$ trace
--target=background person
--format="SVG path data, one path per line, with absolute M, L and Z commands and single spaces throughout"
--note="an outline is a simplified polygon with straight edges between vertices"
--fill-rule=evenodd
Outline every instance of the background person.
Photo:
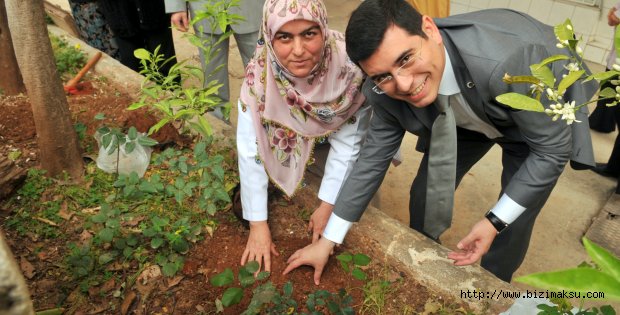
M 300 187 L 306 167 L 311 160 L 315 143 L 319 138 L 327 137 L 331 146 L 318 196 L 322 203 L 311 216 L 309 226 L 313 234 L 313 242 L 318 239 L 330 215 L 341 185 L 356 159 L 367 128 L 370 111 L 370 106 L 363 106 L 365 99 L 360 90 L 364 75 L 347 57 L 344 45 L 344 36 L 339 32 L 328 29 L 325 6 L 321 0 L 296 1 L 272 0 L 264 4 L 262 30 L 254 56 L 248 65 L 241 91 L 237 132 L 237 141 L 243 217 L 250 222 L 250 232 L 246 247 L 241 259 L 242 265 L 251 260 L 257 261 L 269 272 L 271 264 L 271 255 L 278 255 L 267 221 L 267 188 L 269 180 L 290 197 Z
M 228 27 L 232 30 L 245 68 L 253 54 L 256 47 L 256 43 L 261 20 L 261 14 L 264 0 L 241 0 L 238 6 L 231 7 L 229 13 L 242 16 L 245 19 Z M 219 90 L 218 95 L 224 103 L 228 103 L 230 99 L 229 76 L 228 71 L 229 39 L 225 39 L 213 48 L 220 51 L 213 55 L 211 61 L 207 64 L 205 61 L 205 56 L 203 51 L 199 48 L 199 53 L 202 66 L 205 76 L 204 85 L 212 80 L 216 80 L 223 85 Z M 171 13 L 171 22 L 178 30 L 185 32 L 188 30 L 190 18 L 194 16 L 197 11 L 203 10 L 204 6 L 212 2 L 208 0 L 193 1 L 189 2 L 180 0 L 165 0 L 166 8 L 166 12 Z M 204 19 L 193 25 L 195 33 L 205 40 L 209 39 L 209 44 L 213 45 L 218 39 L 222 32 L 219 27 L 215 27 L 215 32 L 211 34 L 213 28 L 208 20 Z M 212 113 L 222 120 L 224 117 L 220 106 Z M 225 66 L 218 71 L 214 70 L 221 65 Z M 187 11 L 189 7 L 189 15 Z
M 160 71 L 162 75 L 167 75 L 172 65 L 176 63 L 175 53 L 171 29 L 168 15 L 166 14 L 163 0 L 100 0 L 99 5 L 108 25 L 109 25 L 115 35 L 114 39 L 118 46 L 119 59 L 122 64 L 137 72 L 141 70 L 140 60 L 134 56 L 134 50 L 142 48 L 152 52 L 160 45 L 159 54 L 163 55 L 165 61 L 172 57 L 171 61 L 161 65 Z

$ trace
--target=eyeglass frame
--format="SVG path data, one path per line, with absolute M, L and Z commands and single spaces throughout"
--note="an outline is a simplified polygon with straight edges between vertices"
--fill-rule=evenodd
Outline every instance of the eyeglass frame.
M 421 59 L 422 48 L 423 44 L 423 39 L 424 38 L 420 37 L 420 46 L 416 52 L 410 55 L 411 57 L 404 62 L 401 66 L 399 66 L 395 72 L 396 76 L 400 76 L 400 72 L 408 65 L 413 65 L 419 59 Z M 380 83 L 376 83 L 372 89 L 373 92 L 379 95 L 387 93 L 379 86 L 385 83 L 395 79 L 395 76 L 390 73 L 379 82 Z

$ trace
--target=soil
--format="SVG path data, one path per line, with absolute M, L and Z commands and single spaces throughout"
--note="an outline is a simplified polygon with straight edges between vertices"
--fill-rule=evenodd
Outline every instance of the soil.
M 135 263 L 127 265 L 112 265 L 109 270 L 119 275 L 102 284 L 89 288 L 86 295 L 81 293 L 77 283 L 63 271 L 63 258 L 66 254 L 66 242 L 78 240 L 84 230 L 82 219 L 74 216 L 55 227 L 63 232 L 63 238 L 47 239 L 20 235 L 1 226 L 12 209 L 4 209 L 0 214 L 0 225 L 6 234 L 10 246 L 26 278 L 36 310 L 62 307 L 69 314 L 215 314 L 215 300 L 222 297 L 225 288 L 215 288 L 209 284 L 209 278 L 229 267 L 237 273 L 239 263 L 249 232 L 230 212 L 217 212 L 218 225 L 212 237 L 208 236 L 190 249 L 183 270 L 173 278 L 158 276 L 148 279 L 148 271 L 161 271 L 148 268 L 141 272 Z M 303 312 L 307 295 L 319 289 L 335 292 L 344 287 L 353 297 L 353 304 L 357 314 L 362 311 L 364 283 L 345 273 L 335 258 L 330 259 L 319 286 L 312 283 L 313 268 L 301 267 L 286 276 L 281 275 L 288 257 L 296 250 L 310 243 L 312 237 L 307 231 L 307 216 L 318 204 L 315 188 L 320 179 L 310 173 L 306 179 L 307 185 L 293 198 L 289 200 L 277 194 L 270 196 L 270 227 L 280 256 L 272 258 L 272 273 L 268 279 L 282 292 L 283 285 L 290 280 L 293 284 L 293 296 Z M 105 113 L 107 125 L 135 126 L 143 132 L 157 121 L 146 112 L 129 112 L 124 109 L 132 102 L 131 98 L 104 80 L 94 78 L 87 90 L 67 97 L 74 120 L 85 125 L 87 129 L 83 145 L 90 149 L 83 152 L 86 158 L 95 146 L 92 136 L 101 122 L 94 119 L 95 114 Z M 365 248 L 351 248 L 346 245 L 337 247 L 335 255 L 345 252 L 367 254 L 373 259 L 365 271 L 371 279 L 386 280 L 391 283 L 382 314 L 404 314 L 423 312 L 429 303 L 444 305 L 456 311 L 460 306 L 435 295 L 374 251 L 371 243 Z M 39 162 L 35 128 L 27 96 L 0 96 L 0 155 L 6 155 L 13 151 L 21 152 L 15 163 L 25 168 L 37 168 Z M 162 142 L 177 145 L 188 145 L 187 141 L 179 136 L 173 127 L 169 127 L 153 137 Z M 224 314 L 241 314 L 250 301 L 251 290 L 246 288 L 244 298 L 239 305 L 224 309 Z M 135 283 L 132 276 L 139 275 Z

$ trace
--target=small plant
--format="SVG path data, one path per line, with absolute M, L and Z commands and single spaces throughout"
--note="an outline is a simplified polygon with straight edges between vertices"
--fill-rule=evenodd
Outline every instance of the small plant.
M 243 297 L 244 293 L 243 294 L 244 289 L 252 285 L 257 281 L 264 280 L 269 276 L 269 272 L 261 271 L 254 278 L 254 274 L 259 270 L 259 264 L 255 261 L 251 261 L 240 268 L 238 275 L 238 280 L 241 286 L 241 287 L 228 287 L 223 294 L 222 299 L 217 299 L 216 302 L 219 311 L 223 311 L 223 307 L 234 305 L 239 303 Z M 216 275 L 209 280 L 212 286 L 219 287 L 228 286 L 234 282 L 234 274 L 232 269 L 228 268 Z
M 514 279 L 517 281 L 548 290 L 559 291 L 565 290 L 573 292 L 578 292 L 585 295 L 589 292 L 601 292 L 605 294 L 605 298 L 616 300 L 620 300 L 620 259 L 601 247 L 590 241 L 585 236 L 582 240 L 589 257 L 593 260 L 596 265 L 582 264 L 577 268 L 558 271 L 537 273 L 524 276 Z M 574 314 L 564 311 L 573 307 L 565 300 L 556 299 L 552 301 L 557 305 L 553 306 L 540 305 L 537 307 L 544 312 L 538 314 Z M 582 310 L 581 305 L 577 314 L 586 315 L 605 314 L 603 315 L 615 314 L 615 310 L 609 305 L 598 308 Z
M 298 306 L 296 301 L 292 298 L 293 286 L 289 280 L 283 287 L 281 295 L 275 286 L 270 282 L 262 284 L 253 290 L 253 294 L 252 299 L 247 309 L 241 315 L 268 314 L 294 314 Z
M 351 315 L 355 313 L 351 305 L 352 303 L 352 298 L 344 289 L 340 289 L 338 293 L 334 293 L 324 290 L 318 290 L 308 295 L 306 306 L 309 312 L 309 315 L 319 315 L 326 314 L 322 311 L 327 310 L 334 315 Z
M 86 58 L 84 54 L 80 49 L 79 45 L 72 46 L 65 40 L 51 34 L 49 35 L 55 59 L 58 72 L 60 74 L 61 78 L 72 77 L 83 67 L 86 62 Z
M 554 305 L 541 304 L 536 307 L 541 310 L 541 311 L 536 314 L 541 315 L 615 315 L 616 313 L 614 309 L 609 305 L 601 306 L 600 309 L 595 307 L 584 309 L 583 310 L 581 305 L 578 310 L 575 312 L 572 304 L 567 299 L 559 298 L 561 299 L 551 298 L 550 300 Z
M 364 281 L 368 278 L 365 272 L 360 268 L 367 266 L 370 262 L 370 257 L 366 255 L 362 254 L 356 254 L 354 255 L 346 252 L 341 254 L 336 257 L 340 264 L 342 268 L 347 274 L 351 274 L 354 278 L 359 280 Z

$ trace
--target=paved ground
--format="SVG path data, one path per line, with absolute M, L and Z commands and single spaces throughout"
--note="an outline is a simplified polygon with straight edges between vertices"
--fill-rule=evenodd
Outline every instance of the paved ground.
M 595 217 L 611 195 L 615 186 L 615 181 L 601 177 L 589 171 L 577 171 L 567 168 L 537 221 L 529 252 L 521 268 L 517 271 L 516 276 L 543 271 L 574 267 L 588 258 L 580 243 L 580 239 L 590 226 L 593 217 Z M 441 238 L 445 247 L 454 248 L 456 244 L 494 203 L 499 193 L 500 152 L 496 147 L 468 173 L 457 191 L 455 214 L 452 227 Z M 408 224 L 408 197 L 410 184 L 415 174 L 421 155 L 413 149 L 416 140 L 414 136 L 408 135 L 405 139 L 404 163 L 397 168 L 391 168 L 377 198 L 379 208 L 395 218 Z M 359 0 L 325 0 L 328 10 L 331 28 L 343 31 L 351 11 L 359 4 Z M 599 162 L 606 161 L 611 151 L 616 134 L 601 134 L 593 132 L 595 155 Z M 239 94 L 243 71 L 238 53 L 233 53 L 231 57 L 229 70 L 231 77 L 231 99 L 235 100 Z M 181 34 L 175 32 L 175 42 L 180 59 L 191 58 L 197 61 L 197 51 L 183 39 Z M 51 0 L 64 7 L 68 7 L 66 0 Z M 593 70 L 603 70 L 601 65 L 592 65 Z M 236 47 L 233 41 L 231 49 L 234 52 Z M 236 120 L 233 112 L 233 126 Z

